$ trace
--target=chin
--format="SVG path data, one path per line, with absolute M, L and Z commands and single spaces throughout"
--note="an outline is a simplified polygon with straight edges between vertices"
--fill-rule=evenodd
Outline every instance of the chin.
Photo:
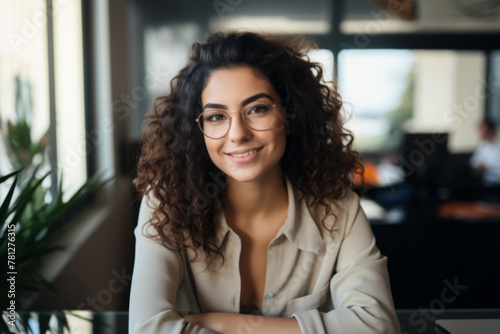
M 250 175 L 242 173 L 241 174 L 237 173 L 238 174 L 226 174 L 230 181 L 231 180 L 237 182 L 246 183 L 254 181 L 258 179 L 258 176 L 252 175 Z
M 270 169 L 261 170 L 260 168 L 257 172 L 257 170 L 242 170 L 234 172 L 228 173 L 226 173 L 227 177 L 232 180 L 238 182 L 245 183 L 265 180 L 266 179 L 270 177 L 275 173 L 270 172 L 274 170 L 274 168 L 270 168 Z

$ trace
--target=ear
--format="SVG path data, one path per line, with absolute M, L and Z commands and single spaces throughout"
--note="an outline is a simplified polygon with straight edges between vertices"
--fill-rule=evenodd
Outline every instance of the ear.
M 290 135 L 291 134 L 291 130 L 290 125 L 288 122 L 286 125 L 285 123 L 285 133 L 286 135 Z

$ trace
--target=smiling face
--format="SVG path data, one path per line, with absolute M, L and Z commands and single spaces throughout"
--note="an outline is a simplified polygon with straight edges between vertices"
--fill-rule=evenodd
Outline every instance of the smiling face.
M 201 101 L 204 110 L 211 110 L 215 107 L 226 112 L 231 118 L 231 125 L 227 133 L 221 139 L 214 139 L 204 136 L 207 149 L 213 163 L 228 176 L 229 181 L 247 182 L 259 180 L 264 182 L 267 177 L 273 177 L 281 175 L 280 161 L 284 153 L 286 145 L 285 129 L 283 125 L 283 110 L 281 104 L 276 105 L 276 116 L 274 122 L 268 129 L 260 131 L 253 129 L 243 121 L 240 113 L 243 109 L 250 110 L 255 106 L 254 111 L 259 111 L 260 106 L 268 104 L 276 104 L 281 102 L 280 97 L 267 79 L 255 70 L 249 67 L 237 67 L 229 69 L 222 69 L 214 71 L 209 78 L 206 86 L 201 95 Z

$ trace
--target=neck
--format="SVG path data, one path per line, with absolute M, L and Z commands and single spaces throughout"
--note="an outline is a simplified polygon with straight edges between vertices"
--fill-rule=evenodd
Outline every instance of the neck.
M 248 224 L 253 222 L 262 221 L 267 217 L 271 216 L 288 207 L 288 196 L 285 181 L 284 183 L 281 167 L 261 178 L 261 179 L 249 182 L 240 182 L 230 179 L 226 194 L 225 209 L 224 209 L 226 216 L 230 221 Z

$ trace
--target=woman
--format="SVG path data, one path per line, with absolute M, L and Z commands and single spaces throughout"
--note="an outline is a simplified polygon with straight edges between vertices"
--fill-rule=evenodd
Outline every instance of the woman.
M 143 135 L 144 142 L 135 185 L 143 197 L 136 235 L 137 243 L 130 306 L 130 332 L 138 333 L 396 333 L 399 328 L 391 296 L 385 258 L 376 247 L 374 238 L 357 196 L 350 190 L 355 172 L 362 173 L 357 153 L 351 148 L 352 136 L 342 127 L 341 102 L 338 92 L 322 82 L 322 67 L 307 60 L 306 55 L 311 46 L 306 40 L 290 40 L 251 33 L 233 32 L 210 35 L 203 44 L 195 43 L 188 63 L 172 81 L 169 95 L 156 100 Z

